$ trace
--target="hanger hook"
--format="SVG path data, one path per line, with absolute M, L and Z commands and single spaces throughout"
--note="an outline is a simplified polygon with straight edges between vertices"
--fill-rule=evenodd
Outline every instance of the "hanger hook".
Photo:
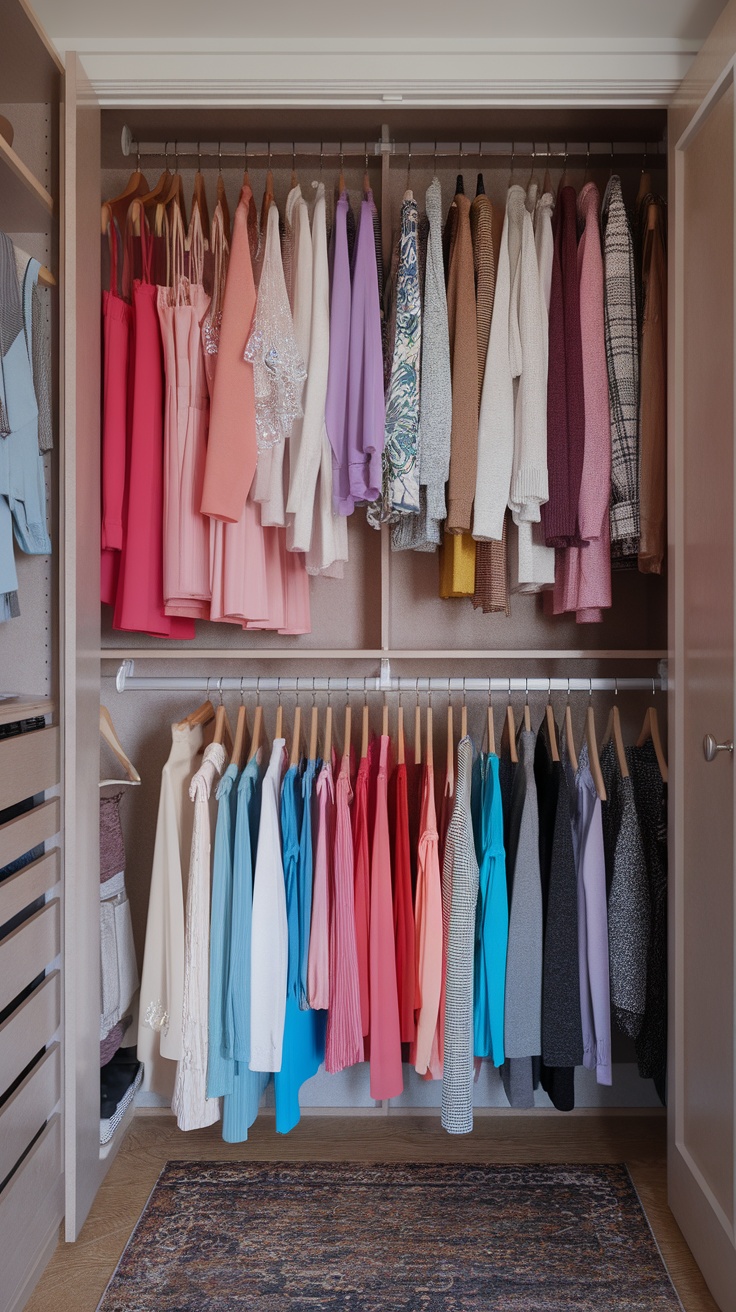
M 219 703 L 221 707 L 223 704 L 223 699 L 222 686 L 223 678 L 221 675 L 218 680 L 218 687 Z
M 552 682 L 551 676 L 548 676 L 548 704 L 551 704 L 551 700 Z
M 592 676 L 589 676 L 589 700 L 592 700 L 593 685 L 593 681 Z
M 299 676 L 297 675 L 295 679 L 296 686 L 295 691 L 295 702 L 298 702 L 299 694 Z
M 350 706 L 350 692 L 351 694 L 350 685 L 350 680 L 349 675 L 346 680 L 346 706 Z
M 201 142 L 198 140 L 197 145 L 198 170 L 201 173 Z
M 364 706 L 367 706 L 367 676 L 364 676 Z
M 433 171 L 436 176 L 437 162 L 437 142 L 435 139 L 434 144 L 434 154 Z
M 312 708 L 314 708 L 316 704 L 316 682 L 314 676 L 312 678 Z
M 218 140 L 218 169 L 221 174 L 222 171 L 222 143 Z
M 416 683 L 415 690 L 416 700 L 418 706 L 419 703 L 419 677 L 417 676 L 415 683 Z
M 179 171 L 178 143 L 175 139 L 174 144 L 175 170 L 178 174 Z
M 136 170 L 140 172 L 140 143 L 136 141 Z
M 340 150 L 339 154 L 340 164 L 340 169 L 342 173 L 344 166 L 344 158 L 343 143 L 341 139 L 340 144 Z
M 241 706 L 244 705 L 244 676 L 241 676 L 240 685 L 240 696 Z
M 616 699 L 618 696 L 618 682 L 617 678 L 614 678 L 614 695 Z
M 567 705 L 570 706 L 571 685 L 571 681 L 570 676 L 568 676 L 567 685 Z
M 268 145 L 268 170 L 271 171 L 272 157 L 272 147 L 270 139 Z
M 331 706 L 331 695 L 330 680 L 330 676 L 328 676 L 327 683 L 327 706 Z
M 508 676 L 508 702 L 511 706 L 512 692 L 512 681 L 511 676 Z
M 320 175 L 321 177 L 323 172 L 324 152 L 324 143 L 320 140 Z
M 511 159 L 510 172 L 510 180 L 513 176 L 514 169 L 515 151 L 515 142 L 512 141 Z
M 281 706 L 281 677 L 277 675 L 277 695 L 278 705 Z
M 528 684 L 528 677 L 525 677 L 525 705 L 528 706 L 528 697 L 529 693 Z
M 292 172 L 295 172 L 296 164 L 296 154 L 295 143 L 296 142 L 292 141 Z
M 257 676 L 256 693 L 256 705 L 259 706 L 260 704 L 260 676 Z
M 207 676 L 206 683 L 206 699 L 209 699 L 210 689 L 210 676 Z
M 248 161 L 249 155 L 248 148 L 248 144 L 247 139 L 244 144 L 244 167 L 246 174 L 248 171 Z
M 409 183 L 411 176 L 411 167 L 412 155 L 411 142 L 408 142 L 408 153 L 407 176 L 407 187 Z
M 654 700 L 654 698 L 656 694 L 655 679 L 653 675 L 652 677 L 652 696 Z
M 463 695 L 462 705 L 466 707 L 466 681 L 465 676 L 463 676 L 462 683 L 462 697 Z

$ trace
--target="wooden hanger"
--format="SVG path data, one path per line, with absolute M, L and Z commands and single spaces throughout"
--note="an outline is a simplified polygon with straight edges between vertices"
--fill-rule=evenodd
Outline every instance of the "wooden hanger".
M 577 774 L 578 766 L 578 761 L 575 747 L 570 698 L 570 687 L 568 678 L 568 693 L 564 719 L 565 735 L 567 752 L 573 772 Z
M 297 766 L 300 758 L 301 740 L 301 709 L 298 698 L 299 690 L 299 681 L 297 677 L 296 698 L 293 729 L 291 753 L 290 758 L 290 766 Z
M 428 695 L 428 703 L 426 715 L 426 760 L 429 768 L 433 768 L 433 715 L 431 701 L 431 689 Z
M 511 697 L 511 680 L 509 677 L 509 698 L 506 711 L 504 728 L 502 738 L 502 743 L 505 736 L 508 740 L 510 760 L 514 764 L 518 764 L 518 754 L 516 742 L 516 730 L 515 719 Z
M 247 712 L 243 699 L 243 691 L 241 685 L 241 703 L 238 711 L 233 749 L 230 764 L 236 766 L 240 771 L 243 767 L 246 757 Z
M 551 679 L 549 680 L 548 699 L 545 712 L 547 731 L 550 743 L 551 754 L 553 762 L 558 763 L 560 761 L 557 730 L 551 698 Z
M 348 687 L 344 722 L 343 745 L 343 757 L 347 756 L 348 762 L 348 770 L 350 767 L 351 736 L 352 732 L 352 711 L 350 701 L 349 687 Z
M 613 738 L 614 745 L 621 778 L 627 778 L 629 774 L 621 726 L 620 714 L 617 700 L 618 690 L 616 682 L 613 706 L 610 711 L 605 733 L 601 745 L 606 745 Z
M 327 763 L 331 764 L 332 760 L 333 714 L 332 710 L 328 678 L 328 684 L 327 703 L 325 717 L 324 748 L 323 753 L 323 758 Z
M 598 797 L 602 802 L 608 800 L 601 770 L 597 742 L 594 713 L 592 702 L 589 697 L 589 703 L 586 711 L 585 726 L 585 741 L 587 745 L 591 773 Z M 592 683 L 591 685 L 591 698 L 592 696 Z
M 125 187 L 119 195 L 103 202 L 101 208 L 101 232 L 104 237 L 110 225 L 115 220 L 122 228 L 130 204 L 134 200 L 146 194 L 149 190 L 149 185 L 138 166 L 135 171 L 131 174 Z
M 450 795 L 454 794 L 454 719 L 451 692 L 448 696 L 447 721 L 447 741 L 446 764 L 446 775 L 449 782 Z
M 100 727 L 100 734 L 123 767 L 127 776 L 125 780 L 113 779 L 100 780 L 100 787 L 112 784 L 120 784 L 136 786 L 141 784 L 141 778 L 137 770 L 126 754 L 118 738 L 110 713 L 105 706 L 101 704 L 99 721 Z
M 523 714 L 524 731 L 531 732 L 531 717 L 528 699 L 528 680 L 526 680 L 525 699 Z
M 226 710 L 223 703 L 220 703 L 215 714 L 215 724 L 213 738 L 213 742 L 225 746 L 226 753 L 230 753 L 232 758 L 233 746 L 232 736 Z
M 201 158 L 198 158 L 198 169 L 194 179 L 192 209 L 196 208 L 199 212 L 203 233 L 209 237 L 210 226 L 206 192 L 205 178 L 201 171 Z
M 401 694 L 399 691 L 398 718 L 397 747 L 397 764 L 401 765 L 405 764 L 404 716 L 403 707 L 401 699 Z
M 489 679 L 489 694 L 487 712 L 487 724 L 488 752 L 492 755 L 496 755 L 495 732 L 491 692 L 491 685 Z
M 417 695 L 415 711 L 414 742 L 414 753 L 415 763 L 417 766 L 421 765 L 422 757 L 421 728 L 421 709 L 419 700 L 418 683 L 417 679 Z
M 318 709 L 316 705 L 314 687 L 311 695 L 313 699 L 312 703 L 309 746 L 309 761 L 316 761 L 317 757 L 318 733 Z
M 129 210 L 129 216 L 136 236 L 140 236 L 140 222 L 141 216 L 146 210 L 156 207 L 166 193 L 170 185 L 172 177 L 167 164 L 154 187 L 148 192 L 136 198 L 132 203 Z
M 277 739 L 284 737 L 283 730 L 283 709 L 281 700 L 280 677 L 277 681 L 278 695 L 276 717 L 275 732 L 274 737 Z
M 668 766 L 662 743 L 657 708 L 651 704 L 647 709 L 640 734 L 637 740 L 637 747 L 642 747 L 648 739 L 652 741 L 663 783 L 668 783 Z M 652 695 L 655 696 L 655 684 L 652 680 Z
M 261 743 L 263 720 L 263 712 L 260 700 L 260 690 L 257 686 L 257 699 L 254 720 L 253 730 L 251 738 L 248 758 L 249 762 L 255 758 Z
M 205 725 L 215 717 L 215 708 L 208 696 L 207 698 L 201 705 L 179 722 L 177 727 L 182 728 L 186 726 L 190 727 L 194 727 L 198 725 Z
M 369 709 L 367 699 L 367 690 L 364 682 L 364 701 L 362 713 L 361 750 L 361 759 L 365 759 L 368 755 L 369 739 Z

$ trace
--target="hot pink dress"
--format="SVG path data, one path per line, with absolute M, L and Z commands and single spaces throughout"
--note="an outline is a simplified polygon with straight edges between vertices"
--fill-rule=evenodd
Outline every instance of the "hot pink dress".
M 415 933 L 412 894 L 407 769 L 405 764 L 398 764 L 394 776 L 394 852 L 393 907 L 397 981 L 401 1042 L 414 1043 L 416 1030 L 415 1019 L 415 994 L 416 972 Z
M 132 312 L 130 304 L 118 294 L 118 230 L 113 220 L 110 227 L 110 244 L 111 260 L 110 289 L 102 292 L 103 346 L 103 405 L 101 466 L 102 510 L 101 533 L 101 601 L 114 606 L 123 538 L 126 466 L 129 371 L 129 358 Z
M 194 622 L 190 619 L 167 616 L 164 609 L 163 582 L 163 367 L 161 335 L 156 308 L 157 288 L 150 280 L 152 240 L 142 219 L 141 230 L 142 279 L 133 284 L 133 320 L 132 399 L 127 486 L 127 508 L 113 625 L 116 630 L 135 631 L 172 639 L 194 639 Z
M 308 962 L 308 995 L 310 1007 L 316 1010 L 328 1010 L 330 1003 L 330 920 L 332 896 L 335 819 L 335 794 L 331 762 L 324 761 L 316 783 L 317 816 L 314 849 L 312 908 Z
M 398 1097 L 403 1091 L 402 1061 L 392 900 L 391 852 L 388 813 L 388 764 L 389 736 L 382 736 L 380 740 L 380 756 L 376 787 L 376 799 L 371 860 L 370 975 L 371 1042 L 370 1047 L 370 1094 L 375 1099 L 380 1100 Z
M 333 895 L 330 922 L 330 986 L 326 1041 L 325 1067 L 328 1072 L 337 1072 L 364 1060 L 354 901 L 354 868 L 350 805 L 353 795 L 350 780 L 349 748 L 344 752 L 336 785 L 336 809 Z
M 368 799 L 370 768 L 370 761 L 367 755 L 360 760 L 356 782 L 353 809 L 353 826 L 352 830 L 354 869 L 354 893 L 355 923 L 362 1034 L 365 1040 L 369 1033 L 370 1021 L 369 965 L 370 910 L 370 864 L 368 826 Z

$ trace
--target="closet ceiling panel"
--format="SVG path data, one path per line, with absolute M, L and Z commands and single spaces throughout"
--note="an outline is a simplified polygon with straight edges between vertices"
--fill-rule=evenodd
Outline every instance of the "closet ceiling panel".
M 338 0 L 321 0 L 307 7 L 298 0 L 280 0 L 266 7 L 243 6 L 240 0 L 224 0 L 208 7 L 199 0 L 172 0 L 152 6 L 145 0 L 129 0 L 125 6 L 100 5 L 97 0 L 34 0 L 34 7 L 55 40 L 84 36 L 122 38 L 145 33 L 148 37 L 199 36 L 211 38 L 238 36 L 261 37 L 286 32 L 291 36 L 314 37 L 340 35 L 370 38 L 382 30 L 400 36 L 415 36 L 418 24 L 417 11 L 410 6 L 398 7 L 390 0 L 375 0 L 370 7 L 348 6 Z M 423 34 L 431 37 L 491 34 L 498 39 L 523 35 L 617 37 L 623 32 L 630 36 L 703 40 L 724 6 L 724 0 L 628 0 L 621 0 L 615 5 L 591 5 L 588 0 L 519 0 L 512 6 L 504 0 L 457 0 L 450 8 L 440 0 L 423 0 L 420 23 Z

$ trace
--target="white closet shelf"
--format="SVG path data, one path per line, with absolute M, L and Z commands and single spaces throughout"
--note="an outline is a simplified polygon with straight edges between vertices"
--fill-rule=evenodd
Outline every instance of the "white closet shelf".
M 20 157 L 4 138 L 0 135 L 0 222 L 5 231 L 22 233 L 47 232 L 50 228 L 54 212 L 54 201 L 52 196 L 23 162 Z
M 169 647 L 143 648 L 144 647 L 100 649 L 100 661 L 155 660 L 220 661 L 224 660 L 261 661 L 383 660 L 485 661 L 536 660 L 597 660 L 656 661 L 667 659 L 667 649 L 502 649 L 380 649 L 261 648 L 232 648 L 220 649 Z
M 53 717 L 55 709 L 55 704 L 50 698 L 43 696 L 34 696 L 27 694 L 15 694 L 11 696 L 0 696 L 0 725 L 3 725 L 30 718 L 41 716 Z

